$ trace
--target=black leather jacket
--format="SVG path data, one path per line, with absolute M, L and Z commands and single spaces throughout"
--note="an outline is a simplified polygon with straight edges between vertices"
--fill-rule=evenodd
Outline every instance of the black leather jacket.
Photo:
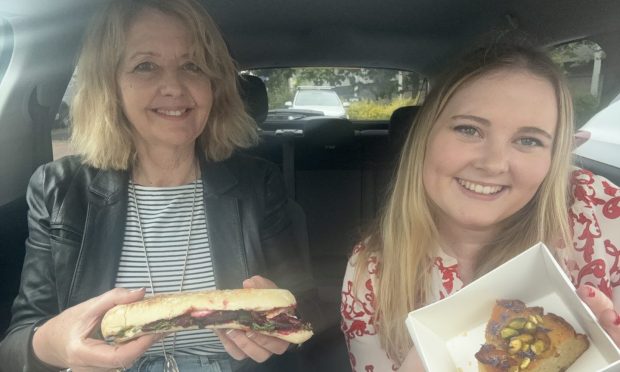
M 29 371 L 50 370 L 34 357 L 31 340 L 34 327 L 67 308 L 107 291 L 114 287 L 123 241 L 128 199 L 128 172 L 104 171 L 83 165 L 78 157 L 72 156 L 39 167 L 32 176 L 27 193 L 29 231 L 19 293 L 13 305 L 11 322 L 4 339 L 0 345 L 0 369 L 10 371 Z M 206 216 L 217 289 L 240 288 L 243 280 L 253 275 L 261 275 L 272 280 L 281 287 L 289 289 L 298 297 L 298 308 L 302 316 L 311 320 L 317 306 L 311 294 L 313 285 L 307 266 L 296 250 L 291 222 L 286 207 L 287 199 L 283 181 L 278 169 L 272 164 L 259 159 L 241 155 L 234 155 L 226 161 L 216 162 L 201 161 Z

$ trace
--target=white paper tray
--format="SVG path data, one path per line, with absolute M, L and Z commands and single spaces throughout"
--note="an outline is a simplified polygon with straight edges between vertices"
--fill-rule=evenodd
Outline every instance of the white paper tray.
M 597 322 L 593 314 L 579 298 L 569 279 L 554 259 L 544 244 L 540 243 L 471 283 L 453 295 L 410 313 L 406 320 L 406 324 L 425 367 L 428 372 L 478 372 L 478 363 L 474 356 L 484 342 L 484 331 L 496 301 L 500 299 L 518 299 L 525 302 L 527 306 L 542 306 L 546 312 L 552 312 L 564 318 L 580 333 L 585 333 L 590 341 L 590 347 L 566 372 L 589 372 L 620 371 L 620 351 Z

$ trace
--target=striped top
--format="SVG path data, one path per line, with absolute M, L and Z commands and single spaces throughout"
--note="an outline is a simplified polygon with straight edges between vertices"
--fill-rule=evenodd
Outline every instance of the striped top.
M 182 291 L 189 291 L 215 289 L 215 284 L 205 212 L 202 179 L 189 184 L 175 187 L 150 187 L 135 185 L 135 194 L 138 204 L 143 235 L 154 289 L 156 294 L 179 291 L 187 247 L 190 220 L 192 220 L 191 236 Z M 126 226 L 122 251 L 116 281 L 116 287 L 135 288 L 146 287 L 146 296 L 150 296 L 152 292 L 140 231 L 137 210 L 132 191 L 132 184 L 130 180 Z M 210 330 L 179 331 L 174 342 L 174 334 L 164 338 L 166 352 L 171 353 L 175 342 L 175 354 L 208 355 L 226 352 L 216 335 Z M 151 347 L 145 354 L 162 354 L 162 346 L 160 341 Z M 193 211 L 194 189 L 196 193 Z

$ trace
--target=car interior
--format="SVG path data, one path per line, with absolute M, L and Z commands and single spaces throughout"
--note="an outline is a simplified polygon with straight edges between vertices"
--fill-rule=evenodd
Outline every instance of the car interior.
M 510 0 L 506 1 L 484 0 L 458 1 L 406 0 L 374 1 L 317 0 L 231 1 L 201 0 L 220 28 L 240 71 L 265 68 L 338 66 L 373 67 L 414 71 L 428 78 L 431 88 L 438 73 L 466 50 L 488 38 L 508 31 L 526 35 L 538 45 L 548 47 L 584 39 L 595 41 L 605 51 L 599 99 L 602 108 L 620 93 L 620 2 L 613 0 Z M 401 106 L 386 119 L 362 120 L 310 115 L 295 121 L 277 120 L 269 116 L 269 96 L 264 83 L 259 77 L 240 72 L 238 85 L 247 110 L 260 127 L 261 143 L 245 152 L 269 160 L 280 166 L 286 183 L 300 251 L 310 265 L 329 326 L 297 350 L 296 370 L 344 371 L 350 368 L 344 339 L 339 329 L 340 292 L 347 259 L 353 247 L 380 212 L 399 156 L 399 151 L 420 105 Z M 10 319 L 10 307 L 18 289 L 24 252 L 24 242 L 28 235 L 25 193 L 30 176 L 38 166 L 54 159 L 52 126 L 73 73 L 81 38 L 89 19 L 107 0 L 22 0 L 0 3 L 0 331 L 5 331 Z M 620 168 L 586 157 L 575 157 L 575 163 L 620 184 Z

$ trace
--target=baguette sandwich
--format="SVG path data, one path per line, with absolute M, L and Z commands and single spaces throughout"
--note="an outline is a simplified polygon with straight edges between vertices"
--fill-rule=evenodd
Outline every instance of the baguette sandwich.
M 204 328 L 215 329 L 233 329 L 248 330 L 282 339 L 289 342 L 299 344 L 310 338 L 313 334 L 310 324 L 301 322 L 294 314 L 296 303 L 294 296 L 286 289 L 235 289 L 192 292 L 184 292 L 156 295 L 134 303 L 118 305 L 110 309 L 104 316 L 101 323 L 101 332 L 106 341 L 113 343 L 122 343 L 146 334 L 159 333 L 168 333 L 184 330 Z

